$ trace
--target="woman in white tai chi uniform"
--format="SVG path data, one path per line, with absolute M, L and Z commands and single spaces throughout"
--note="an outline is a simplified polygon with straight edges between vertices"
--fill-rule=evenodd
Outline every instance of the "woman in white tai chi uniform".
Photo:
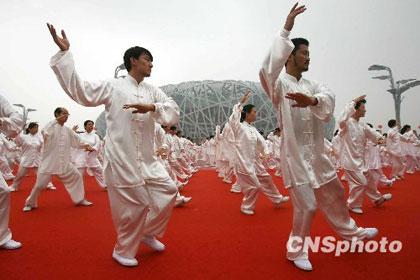
M 252 124 L 256 119 L 256 110 L 253 104 L 243 105 L 248 99 L 250 92 L 247 92 L 241 99 L 241 101 L 233 107 L 233 111 L 228 122 L 233 132 L 235 140 L 234 148 L 237 182 L 240 186 L 244 195 L 240 210 L 247 215 L 253 215 L 259 193 L 261 191 L 274 203 L 275 207 L 279 207 L 284 202 L 288 201 L 289 197 L 281 195 L 277 188 L 274 184 L 271 176 L 266 170 L 262 163 L 261 157 L 267 157 L 270 153 L 263 137 Z
M 163 251 L 166 246 L 155 238 L 163 236 L 172 212 L 177 192 L 177 188 L 162 164 L 158 160 L 155 151 L 155 123 L 170 125 L 178 123 L 179 119 L 179 109 L 176 103 L 158 88 L 144 82 L 144 78 L 151 75 L 153 57 L 149 51 L 138 46 L 128 49 L 124 55 L 124 64 L 128 72 L 127 77 L 120 79 L 112 79 L 96 82 L 85 81 L 77 74 L 72 54 L 69 50 L 70 44 L 63 30 L 62 38 L 57 35 L 53 25 L 47 24 L 53 39 L 61 50 L 51 58 L 50 64 L 59 82 L 66 94 L 76 102 L 84 106 L 92 107 L 104 105 L 105 109 L 105 115 L 107 127 L 104 156 L 104 176 L 108 191 L 112 216 L 117 235 L 117 239 L 112 256 L 120 264 L 126 266 L 137 266 L 138 262 L 135 257 L 141 242 L 158 251 Z
M 18 191 L 19 187 L 28 171 L 32 169 L 36 172 L 40 163 L 41 157 L 41 152 L 43 145 L 43 139 L 42 135 L 38 131 L 38 124 L 34 122 L 30 122 L 24 133 L 21 133 L 15 138 L 15 142 L 17 146 L 22 148 L 22 152 L 18 171 L 11 187 L 11 192 Z M 51 182 L 48 182 L 47 189 L 55 190 L 56 189 Z
M 345 203 L 344 189 L 337 177 L 336 171 L 325 152 L 324 143 L 324 125 L 333 116 L 335 98 L 332 92 L 324 86 L 313 81 L 302 78 L 302 73 L 308 70 L 309 60 L 308 40 L 301 38 L 290 40 L 289 35 L 294 25 L 295 17 L 306 10 L 305 6 L 295 4 L 289 14 L 284 27 L 276 36 L 271 48 L 263 63 L 260 73 L 261 84 L 272 102 L 277 114 L 279 125 L 283 132 L 281 160 L 284 184 L 288 188 L 293 206 L 293 224 L 287 248 L 287 258 L 302 270 L 312 270 L 312 266 L 308 258 L 308 253 L 305 247 L 299 247 L 305 239 L 310 236 L 310 230 L 315 210 L 319 207 L 334 230 L 343 238 L 350 240 L 354 237 L 358 239 L 371 238 L 377 234 L 377 229 L 359 228 L 351 217 Z M 286 73 L 280 74 L 286 64 Z
M 87 151 L 84 149 L 77 149 L 73 154 L 72 159 L 76 167 L 79 171 L 83 177 L 84 173 L 89 169 L 91 173 L 95 178 L 100 187 L 106 188 L 103 175 L 103 168 L 98 158 L 98 154 L 102 144 L 100 138 L 94 131 L 94 122 L 91 120 L 86 120 L 84 123 L 85 132 L 79 133 L 78 135 L 84 143 L 89 144 L 93 149 L 93 151 Z M 77 125 L 75 128 L 77 129 Z
M 0 173 L 0 249 L 16 249 L 21 248 L 22 244 L 12 239 L 12 233 L 9 227 L 10 205 L 10 193 L 9 188 L 6 182 Z M 22 116 L 18 114 L 4 97 L 0 94 L 0 131 L 6 135 L 10 137 L 14 137 L 23 129 L 24 123 Z
M 83 148 L 89 151 L 93 150 L 91 146 L 81 141 L 77 134 L 70 128 L 64 125 L 68 118 L 69 114 L 66 108 L 59 107 L 54 110 L 54 115 L 56 119 L 50 122 L 43 128 L 42 133 L 44 141 L 44 146 L 42 151 L 41 160 L 38 170 L 36 182 L 29 196 L 26 200 L 23 211 L 26 212 L 38 207 L 38 199 L 42 190 L 51 180 L 51 176 L 56 176 L 62 181 L 74 204 L 80 206 L 89 206 L 93 204 L 86 200 L 84 188 L 83 179 L 76 167 L 71 162 L 71 148 Z

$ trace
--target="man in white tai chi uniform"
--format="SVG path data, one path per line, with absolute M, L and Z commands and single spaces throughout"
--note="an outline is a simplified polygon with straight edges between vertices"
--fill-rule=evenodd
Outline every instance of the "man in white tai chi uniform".
M 12 239 L 12 234 L 9 228 L 10 200 L 10 191 L 8 186 L 1 173 L 0 174 L 0 248 L 7 249 L 15 249 L 20 248 L 22 244 Z M 16 112 L 5 98 L 0 94 L 0 131 L 6 135 L 11 137 L 15 136 L 23 129 L 24 123 L 22 116 Z
M 288 188 L 294 210 L 292 229 L 287 247 L 288 251 L 287 256 L 298 268 L 305 270 L 312 270 L 312 266 L 308 258 L 308 252 L 297 245 L 301 245 L 305 238 L 310 236 L 311 223 L 317 207 L 321 209 L 329 223 L 341 237 L 350 240 L 354 237 L 358 239 L 370 238 L 377 234 L 377 228 L 359 228 L 349 214 L 344 197 L 344 189 L 337 177 L 336 171 L 325 152 L 324 145 L 324 124 L 329 121 L 333 114 L 335 103 L 335 98 L 332 92 L 324 86 L 313 81 L 302 78 L 302 73 L 308 70 L 309 60 L 308 40 L 301 38 L 290 40 L 289 36 L 294 24 L 295 17 L 306 10 L 305 6 L 295 4 L 288 16 L 283 30 L 278 33 L 270 50 L 263 63 L 260 73 L 261 84 L 272 102 L 276 111 L 279 125 L 283 132 L 281 152 L 281 160 L 284 184 Z M 280 74 L 286 64 L 286 73 Z
M 128 72 L 127 77 L 120 79 L 113 79 L 97 82 L 89 82 L 82 79 L 76 71 L 72 55 L 69 50 L 70 44 L 63 30 L 62 38 L 57 35 L 53 26 L 48 24 L 50 32 L 55 42 L 61 50 L 51 60 L 50 64 L 66 94 L 76 102 L 84 106 L 92 107 L 104 105 L 107 128 L 104 156 L 104 176 L 107 187 L 113 221 L 117 232 L 117 239 L 112 256 L 120 264 L 126 266 L 135 266 L 139 264 L 135 257 L 141 241 L 157 251 L 163 251 L 166 247 L 155 237 L 162 237 L 165 231 L 173 209 L 177 192 L 175 184 L 157 158 L 154 145 L 155 123 L 170 125 L 178 123 L 179 117 L 179 109 L 176 103 L 161 90 L 143 81 L 145 77 L 149 77 L 151 73 L 153 57 L 149 51 L 140 47 L 133 47 L 127 50 L 124 55 L 124 64 Z

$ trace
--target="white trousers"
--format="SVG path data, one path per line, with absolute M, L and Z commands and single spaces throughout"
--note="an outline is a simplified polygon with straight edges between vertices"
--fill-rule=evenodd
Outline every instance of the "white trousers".
M 0 173 L 0 246 L 11 240 L 12 236 L 12 234 L 9 228 L 10 203 L 10 194 L 8 186 L 2 175 Z
M 391 164 L 392 168 L 391 177 L 392 178 L 396 176 L 403 176 L 405 172 L 405 167 L 403 163 L 403 158 L 390 154 Z
M 35 207 L 37 207 L 38 199 L 41 192 L 47 185 L 51 180 L 52 175 L 57 176 L 63 183 L 73 202 L 73 203 L 77 204 L 81 202 L 85 197 L 85 193 L 84 188 L 83 179 L 76 167 L 72 166 L 66 173 L 62 174 L 54 174 L 40 173 L 38 172 L 36 181 L 34 186 L 29 196 L 26 201 L 25 205 Z
M 344 170 L 349 186 L 349 195 L 347 203 L 350 208 L 361 208 L 363 204 L 364 194 L 366 194 L 372 202 L 374 202 L 382 197 L 382 194 L 378 190 L 378 185 L 381 174 L 379 170 L 370 169 L 366 173 L 355 171 Z
M 338 178 L 336 178 L 319 188 L 315 189 L 308 185 L 296 186 L 289 188 L 289 192 L 293 206 L 293 221 L 292 230 L 290 234 L 290 238 L 295 237 L 299 237 L 303 240 L 310 235 L 310 230 L 313 218 L 318 206 L 330 225 L 343 239 L 350 240 L 355 237 L 359 240 L 366 238 L 366 229 L 357 227 L 355 222 L 350 216 L 345 203 L 344 193 L 344 189 Z M 289 260 L 308 259 L 308 252 L 302 248 L 298 251 L 296 245 L 302 245 L 302 243 L 294 239 L 289 239 L 287 246 L 287 257 Z
M 277 203 L 282 200 L 282 196 L 274 184 L 270 175 L 259 175 L 253 176 L 243 173 L 237 172 L 237 182 L 241 188 L 244 195 L 243 201 L 242 202 L 241 209 L 250 210 L 254 210 L 256 205 L 257 199 L 260 192 L 263 192 L 273 203 Z
M 148 182 L 143 186 L 131 188 L 123 188 L 119 187 L 113 183 L 112 174 L 107 171 L 108 167 L 105 170 L 105 176 L 108 187 L 108 193 L 113 221 L 117 234 L 117 240 L 114 249 L 117 254 L 129 258 L 135 258 L 142 239 L 146 236 L 157 237 L 162 237 L 167 227 L 174 205 L 178 190 L 175 185 L 172 179 L 168 176 L 165 180 L 159 181 Z
M 37 172 L 38 167 L 24 167 L 20 165 L 17 172 L 16 176 L 13 181 L 12 188 L 15 188 L 13 189 L 18 190 L 23 180 L 27 173 L 30 169 L 34 169 L 36 174 Z M 48 184 L 52 182 L 50 181 L 49 181 Z
M 94 167 L 88 167 L 93 173 L 93 175 L 95 178 L 100 187 L 105 188 L 106 188 L 106 185 L 104 181 L 103 169 L 102 166 L 98 166 Z M 81 167 L 83 168 L 78 168 L 78 169 L 83 179 L 84 173 L 85 173 L 87 169 L 86 167 Z

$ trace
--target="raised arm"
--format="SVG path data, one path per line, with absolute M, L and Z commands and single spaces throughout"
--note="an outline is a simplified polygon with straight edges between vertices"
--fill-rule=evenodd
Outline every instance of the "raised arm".
M 275 104 L 279 103 L 279 99 L 275 93 L 275 85 L 276 81 L 284 66 L 288 58 L 292 52 L 294 48 L 293 44 L 289 38 L 290 31 L 292 30 L 296 16 L 302 13 L 306 10 L 305 6 L 298 6 L 297 2 L 292 8 L 286 20 L 284 27 L 276 36 L 267 56 L 265 58 L 259 73 L 261 85 L 266 93 Z
M 249 90 L 241 97 L 240 102 L 234 105 L 232 113 L 230 117 L 229 118 L 228 123 L 232 130 L 235 135 L 239 129 L 241 116 L 242 109 L 243 104 L 246 103 L 250 95 L 250 91 Z
M 22 115 L 19 114 L 1 94 L 0 96 L 0 131 L 4 133 L 8 137 L 14 137 L 18 135 L 23 128 L 25 123 L 24 122 Z
M 50 59 L 50 65 L 56 75 L 61 86 L 68 96 L 78 103 L 84 106 L 93 107 L 107 104 L 110 100 L 112 88 L 112 82 L 110 81 L 88 82 L 83 80 L 78 74 L 75 69 L 75 64 L 71 52 L 69 51 L 70 45 L 69 41 L 63 29 L 61 32 L 62 37 L 58 36 L 53 25 L 47 23 L 48 28 L 53 39 L 56 44 L 60 49 L 60 51 Z
M 338 119 L 339 126 L 342 131 L 345 131 L 346 127 L 346 122 L 353 116 L 356 111 L 355 107 L 356 103 L 365 98 L 366 96 L 367 95 L 363 95 L 354 99 L 346 105 L 344 109 L 340 115 Z

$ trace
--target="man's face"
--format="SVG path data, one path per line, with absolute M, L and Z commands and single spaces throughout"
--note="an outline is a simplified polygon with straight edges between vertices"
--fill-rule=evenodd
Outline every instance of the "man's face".
M 135 72 L 140 74 L 144 77 L 150 77 L 153 66 L 152 60 L 150 56 L 144 53 L 140 55 L 138 59 L 132 58 L 131 59 L 131 63 L 132 67 Z
M 67 122 L 69 114 L 67 109 L 63 108 L 60 114 L 58 115 L 57 120 L 58 120 L 62 123 L 63 123 Z
M 304 72 L 308 71 L 310 62 L 309 51 L 308 46 L 301 44 L 296 52 L 289 57 L 289 59 L 288 63 L 293 63 L 296 69 L 297 68 L 300 72 Z

